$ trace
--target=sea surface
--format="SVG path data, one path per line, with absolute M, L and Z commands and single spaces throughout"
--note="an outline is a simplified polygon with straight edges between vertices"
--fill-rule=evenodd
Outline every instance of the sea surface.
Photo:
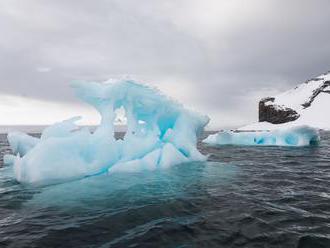
M 43 248 L 62 247 L 189 247 L 309 247 L 330 247 L 330 132 L 321 132 L 322 140 L 320 146 L 300 148 L 276 147 L 240 147 L 228 146 L 213 148 L 199 143 L 200 150 L 209 157 L 207 162 L 181 164 L 163 171 L 98 176 L 72 182 L 44 187 L 34 187 L 18 184 L 13 177 L 11 168 L 3 165 L 2 156 L 9 151 L 5 135 L 0 135 L 0 247 L 39 247 Z

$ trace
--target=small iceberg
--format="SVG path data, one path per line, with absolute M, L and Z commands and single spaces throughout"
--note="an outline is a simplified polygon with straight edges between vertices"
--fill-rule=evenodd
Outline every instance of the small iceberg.
M 208 117 L 186 109 L 180 104 L 163 95 L 157 90 L 129 80 L 119 80 L 103 83 L 78 83 L 72 84 L 77 96 L 97 109 L 101 116 L 101 123 L 93 133 L 86 128 L 81 128 L 75 124 L 81 117 L 76 117 L 54 124 L 43 131 L 40 138 L 33 137 L 24 133 L 16 132 L 7 134 L 13 155 L 5 155 L 5 163 L 13 166 L 17 181 L 24 183 L 43 184 L 50 184 L 108 173 L 113 173 L 121 171 L 132 172 L 143 170 L 152 170 L 169 167 L 181 163 L 195 161 L 203 161 L 207 158 L 199 152 L 196 146 L 198 138 L 209 121 Z M 114 122 L 117 109 L 124 109 L 127 119 L 127 131 L 123 139 L 116 140 L 114 136 Z
M 202 142 L 212 145 L 225 145 L 258 146 L 305 146 L 314 145 L 318 144 L 320 140 L 320 136 L 318 130 L 314 128 L 307 126 L 296 126 L 291 128 L 280 129 L 269 131 L 222 131 L 212 135 L 210 135 Z

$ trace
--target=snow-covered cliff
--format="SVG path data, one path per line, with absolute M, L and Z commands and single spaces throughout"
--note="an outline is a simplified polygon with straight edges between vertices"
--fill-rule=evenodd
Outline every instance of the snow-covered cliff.
M 294 88 L 279 95 L 262 99 L 259 103 L 259 122 L 240 128 L 246 130 L 261 130 L 278 128 L 282 126 L 303 125 L 308 125 L 322 129 L 330 129 L 330 72 L 328 72 L 299 85 Z

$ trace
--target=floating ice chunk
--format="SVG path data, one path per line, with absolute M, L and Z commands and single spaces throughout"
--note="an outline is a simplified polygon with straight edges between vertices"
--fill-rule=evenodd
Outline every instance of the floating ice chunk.
M 208 122 L 209 118 L 186 109 L 181 105 L 159 93 L 156 89 L 150 88 L 134 82 L 122 80 L 103 83 L 77 83 L 73 85 L 78 97 L 95 107 L 101 115 L 101 122 L 94 133 L 90 133 L 88 129 L 79 129 L 75 123 L 80 117 L 75 117 L 53 125 L 45 129 L 39 139 L 20 133 L 12 133 L 7 135 L 14 154 L 19 154 L 17 158 L 8 157 L 8 161 L 14 164 L 15 177 L 19 182 L 41 184 L 54 183 L 102 174 L 124 171 L 154 170 L 160 168 L 166 168 L 179 163 L 206 159 L 196 148 L 197 139 Z M 114 135 L 114 123 L 117 109 L 124 109 L 127 120 L 127 132 L 123 140 L 115 140 Z
M 31 136 L 27 134 L 20 132 L 16 131 L 18 132 L 12 132 L 7 135 L 7 138 L 12 151 L 14 155 L 18 154 L 21 156 L 23 156 L 36 145 L 39 141 L 39 139 Z
M 318 130 L 307 126 L 297 126 L 284 129 L 280 129 L 271 131 L 223 131 L 209 136 L 202 142 L 212 145 L 252 145 L 259 146 L 257 145 L 270 146 L 307 146 L 311 145 L 318 144 L 320 140 L 320 136 Z
M 110 141 L 106 139 L 100 139 L 90 134 L 87 130 L 83 129 L 83 130 L 78 131 L 67 137 L 49 137 L 48 139 L 42 140 L 31 150 L 24 156 L 16 161 L 14 165 L 14 169 L 17 180 L 21 182 L 36 183 L 42 184 L 55 183 L 65 180 L 71 180 L 99 173 L 106 165 L 115 163 L 119 158 L 118 148 Z
M 5 154 L 3 157 L 3 161 L 5 165 L 9 166 L 14 164 L 16 159 L 16 156 L 11 154 Z

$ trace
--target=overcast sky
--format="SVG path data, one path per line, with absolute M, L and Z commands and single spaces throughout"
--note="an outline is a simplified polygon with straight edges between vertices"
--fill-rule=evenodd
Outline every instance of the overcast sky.
M 125 75 L 157 87 L 186 105 L 211 117 L 211 127 L 237 126 L 247 124 L 257 120 L 257 103 L 260 98 L 286 90 L 309 78 L 330 70 L 330 0 L 182 0 L 100 0 L 96 1 L 86 0 L 0 0 L 0 124 L 47 124 L 76 115 L 85 115 L 85 123 L 96 123 L 97 116 L 92 109 L 75 99 L 69 85 L 71 81 L 87 80 L 100 81 Z

